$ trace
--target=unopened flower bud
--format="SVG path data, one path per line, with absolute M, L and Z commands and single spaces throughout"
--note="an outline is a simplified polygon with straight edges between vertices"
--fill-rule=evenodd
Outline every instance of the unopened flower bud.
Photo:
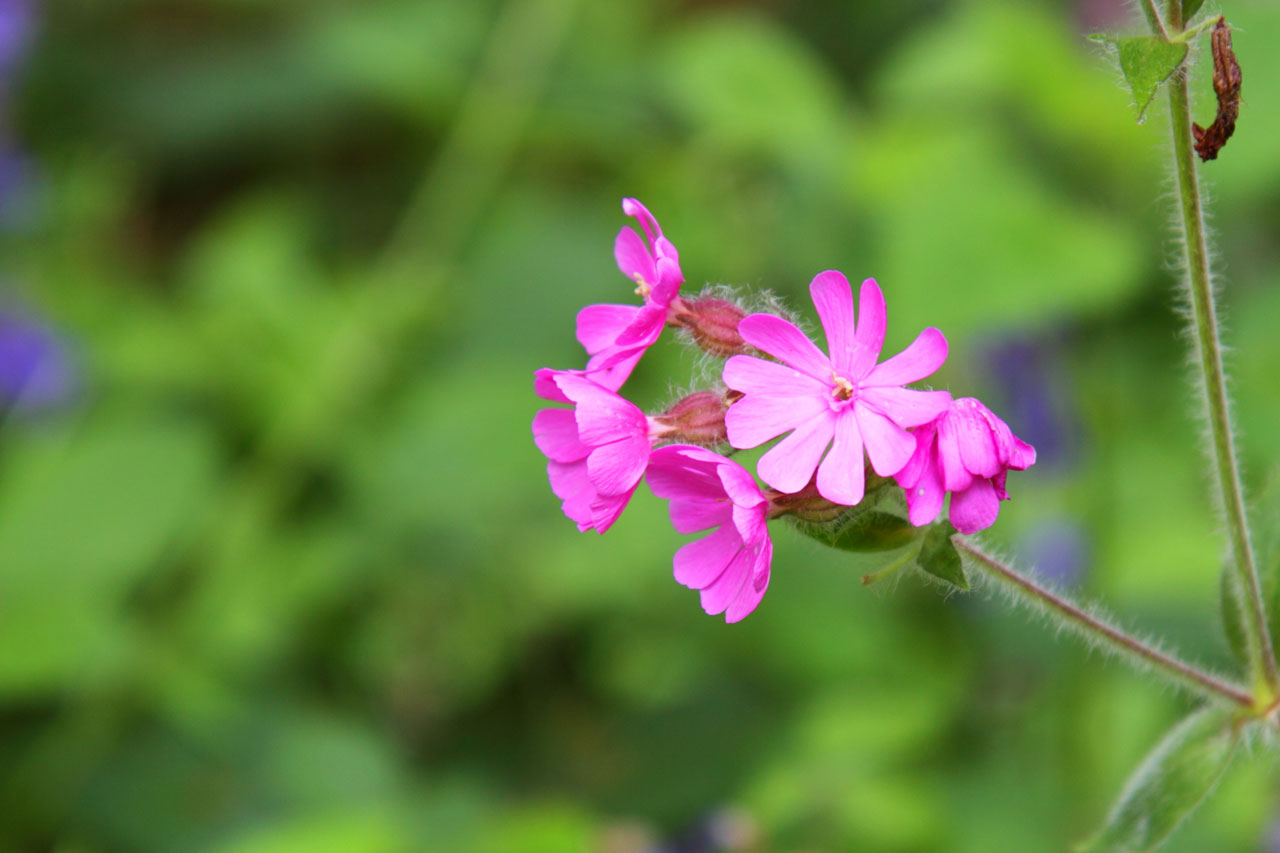
M 676 324 L 689 331 L 695 342 L 706 352 L 717 357 L 724 358 L 749 352 L 749 348 L 738 331 L 738 324 L 746 315 L 745 311 L 732 302 L 714 298 L 703 297 L 689 300 L 677 299 L 670 307 L 671 318 Z
M 664 441 L 709 446 L 720 444 L 727 440 L 723 417 L 729 405 L 723 393 L 715 391 L 699 391 L 682 398 L 662 414 L 652 416 L 651 420 L 659 424 L 663 431 L 661 436 Z

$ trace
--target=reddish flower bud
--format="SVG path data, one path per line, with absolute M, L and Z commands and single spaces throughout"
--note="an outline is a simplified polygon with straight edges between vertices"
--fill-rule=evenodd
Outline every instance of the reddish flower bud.
M 724 443 L 726 439 L 724 417 L 728 404 L 723 393 L 715 391 L 699 391 L 684 397 L 663 413 L 650 418 L 665 430 L 660 437 L 665 441 L 710 446 Z
M 738 325 L 747 313 L 731 301 L 705 297 L 689 300 L 679 298 L 670 305 L 670 320 L 689 331 L 695 341 L 703 350 L 716 357 L 725 358 L 733 355 L 747 353 L 749 348 L 738 331 Z

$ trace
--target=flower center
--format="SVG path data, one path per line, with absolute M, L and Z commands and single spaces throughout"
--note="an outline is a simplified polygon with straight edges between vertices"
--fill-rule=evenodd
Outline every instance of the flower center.
M 632 277 L 638 284 L 638 286 L 634 292 L 643 298 L 647 298 L 652 289 L 651 285 L 646 282 L 640 275 L 637 274 Z
M 855 385 L 847 379 L 837 375 L 833 371 L 832 375 L 834 386 L 831 391 L 832 396 L 834 401 L 841 402 L 848 401 L 854 397 L 856 389 Z

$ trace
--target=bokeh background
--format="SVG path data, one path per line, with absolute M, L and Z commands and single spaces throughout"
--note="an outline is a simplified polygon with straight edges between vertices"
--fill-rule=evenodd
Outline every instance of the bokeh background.
M 1192 702 L 979 595 L 944 597 L 912 576 L 863 588 L 867 564 L 777 528 L 774 581 L 759 611 L 734 627 L 707 616 L 669 574 L 677 537 L 645 489 L 609 535 L 579 534 L 559 512 L 529 433 L 534 368 L 581 366 L 572 318 L 582 304 L 632 299 L 611 258 L 624 194 L 644 199 L 678 247 L 689 282 L 773 291 L 810 318 L 805 285 L 822 268 L 878 278 L 888 295 L 890 352 L 936 324 L 953 345 L 939 384 L 983 398 L 1041 452 L 1038 466 L 1014 477 L 993 541 L 1215 667 L 1232 665 L 1217 619 L 1220 554 L 1180 336 L 1160 104 L 1140 127 L 1114 69 L 1086 33 L 1132 25 L 1121 2 L 694 0 L 129 0 L 95 3 L 0 1 L 0 849 L 65 851 L 735 850 L 1058 851 L 1090 832 L 1136 761 Z M 1213 202 L 1248 485 L 1261 491 L 1277 455 L 1280 359 L 1280 7 L 1268 0 L 1231 0 L 1245 96 L 1238 136 L 1205 172 Z M 1269 758 L 1247 754 L 1170 850 L 1280 850 L 1280 790 Z M 642 406 L 659 407 L 706 366 L 672 338 L 652 350 L 627 388 Z M 1200 78 L 1200 121 L 1213 114 Z

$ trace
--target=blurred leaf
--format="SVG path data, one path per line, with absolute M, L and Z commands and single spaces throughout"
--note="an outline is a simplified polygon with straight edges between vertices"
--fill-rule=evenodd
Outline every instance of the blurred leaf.
M 920 531 L 906 519 L 888 512 L 877 510 L 853 511 L 834 528 L 802 524 L 797 525 L 797 529 L 824 544 L 842 550 L 856 552 L 876 552 L 896 550 L 905 546 L 919 537 Z
M 397 821 L 385 812 L 377 810 L 349 810 L 338 812 L 328 812 L 281 821 L 249 833 L 245 837 L 214 848 L 219 853 L 290 853 L 303 850 L 313 853 L 393 853 L 414 847 Z
M 922 570 L 954 587 L 967 591 L 969 587 L 959 554 L 950 538 L 956 531 L 948 519 L 942 519 L 930 525 L 927 529 L 918 559 L 918 564 Z
M 1232 710 L 1207 706 L 1187 717 L 1170 731 L 1143 761 L 1130 778 L 1101 831 L 1081 846 L 1080 850 L 1101 853 L 1139 853 L 1156 849 L 1170 836 L 1181 822 L 1205 799 L 1229 766 L 1239 739 L 1234 727 Z
M 1228 646 L 1237 663 L 1247 667 L 1249 659 L 1248 645 L 1244 627 L 1241 620 L 1241 604 L 1232 566 L 1226 565 L 1220 573 L 1219 605 L 1222 627 Z
M 1190 22 L 1192 18 L 1199 10 L 1202 7 L 1204 0 L 1181 0 L 1182 4 L 1182 19 L 1184 26 Z
M 1188 45 L 1184 43 L 1166 41 L 1156 36 L 1137 36 L 1119 38 L 1112 41 L 1116 48 L 1121 69 L 1131 90 L 1139 123 L 1143 120 L 1147 108 L 1154 97 L 1159 86 L 1175 72 L 1187 55 Z

